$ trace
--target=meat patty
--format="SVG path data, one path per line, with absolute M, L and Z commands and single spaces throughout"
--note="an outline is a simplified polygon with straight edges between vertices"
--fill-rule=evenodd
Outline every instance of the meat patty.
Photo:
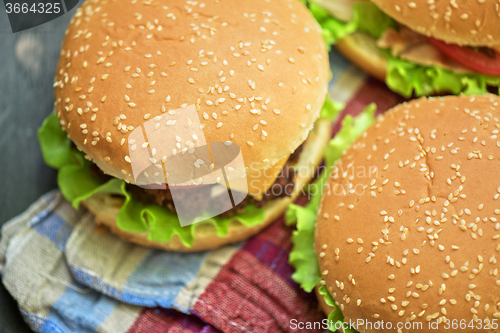
M 246 206 L 251 203 L 259 207 L 265 206 L 268 201 L 282 197 L 291 196 L 293 192 L 295 172 L 293 166 L 298 160 L 302 147 L 302 145 L 297 148 L 295 152 L 291 155 L 273 184 L 263 195 L 262 200 L 257 200 L 249 195 L 237 205 L 219 215 L 222 217 L 230 217 L 235 215 L 244 211 Z M 175 213 L 176 209 L 174 203 L 171 192 L 168 188 L 166 189 L 147 189 L 131 184 L 127 184 L 126 188 L 134 197 L 140 200 L 145 204 L 157 204 L 170 210 Z M 189 207 L 197 207 L 191 211 L 200 211 L 200 205 L 206 204 L 206 199 L 210 194 L 211 186 L 200 186 L 197 191 L 185 190 L 186 200 L 178 200 L 183 203 L 183 211 L 190 211 Z M 93 173 L 100 178 L 106 181 L 112 178 L 112 177 L 103 173 L 96 165 L 92 163 L 91 168 Z M 183 195 L 183 190 L 176 190 L 176 195 Z

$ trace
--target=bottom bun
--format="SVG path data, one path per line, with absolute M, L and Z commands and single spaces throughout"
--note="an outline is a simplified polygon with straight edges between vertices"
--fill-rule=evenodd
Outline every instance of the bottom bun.
M 385 81 L 387 64 L 387 61 L 385 57 L 376 45 L 376 40 L 367 34 L 362 32 L 355 32 L 339 40 L 335 46 L 342 54 L 357 66 L 372 76 L 381 81 Z
M 124 199 L 101 193 L 93 196 L 82 203 L 94 214 L 97 223 L 107 226 L 111 231 L 125 240 L 145 246 L 166 250 L 185 252 L 201 251 L 216 248 L 226 244 L 232 243 L 246 239 L 258 233 L 281 215 L 290 203 L 294 201 L 304 187 L 310 182 L 323 158 L 323 153 L 331 136 L 331 122 L 325 119 L 319 119 L 310 133 L 297 162 L 296 167 L 299 171 L 296 176 L 294 190 L 292 196 L 276 199 L 268 203 L 265 207 L 265 213 L 262 223 L 248 227 L 235 220 L 229 224 L 227 236 L 222 237 L 218 236 L 214 224 L 201 222 L 196 225 L 193 245 L 189 247 L 183 244 L 180 238 L 175 234 L 169 242 L 160 242 L 152 241 L 147 238 L 148 232 L 140 233 L 134 233 L 122 230 L 116 225 L 116 215 L 123 204 Z

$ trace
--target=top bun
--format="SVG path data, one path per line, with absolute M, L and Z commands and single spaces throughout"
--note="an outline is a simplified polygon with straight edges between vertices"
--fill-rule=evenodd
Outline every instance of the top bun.
M 390 16 L 399 22 L 420 33 L 427 36 L 431 36 L 449 43 L 472 46 L 495 46 L 500 44 L 500 4 L 496 1 L 483 0 L 461 1 L 457 4 L 454 0 L 448 1 L 424 0 L 416 0 L 403 2 L 398 0 L 371 0 L 381 9 Z
M 400 105 L 379 118 L 374 125 L 345 152 L 333 173 L 323 195 L 316 228 L 315 245 L 323 278 L 328 289 L 341 309 L 346 321 L 360 319 L 371 321 L 393 322 L 393 330 L 374 330 L 358 327 L 361 332 L 396 331 L 396 322 L 422 322 L 423 328 L 403 329 L 402 332 L 446 332 L 444 319 L 470 322 L 475 319 L 500 319 L 500 274 L 499 270 L 500 238 L 500 182 L 498 174 L 500 167 L 500 97 L 491 95 L 480 97 L 453 97 L 421 99 Z M 442 321 L 438 330 L 429 328 L 428 321 Z M 461 332 L 480 331 L 468 327 Z
M 85 2 L 77 11 L 67 29 L 55 80 L 56 109 L 61 125 L 73 142 L 106 173 L 134 184 L 127 140 L 130 132 L 147 121 L 177 109 L 195 105 L 207 143 L 231 141 L 241 148 L 245 165 L 254 169 L 266 169 L 288 156 L 304 141 L 318 116 L 326 94 L 329 75 L 328 55 L 321 34 L 321 29 L 303 4 L 295 0 L 249 0 L 204 2 L 172 0 L 148 1 L 107 1 L 93 0 Z

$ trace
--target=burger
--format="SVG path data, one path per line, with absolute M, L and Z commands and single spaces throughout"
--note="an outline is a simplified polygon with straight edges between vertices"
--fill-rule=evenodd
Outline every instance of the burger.
M 422 98 L 398 106 L 380 116 L 343 154 L 332 169 L 324 188 L 317 215 L 312 221 L 304 221 L 294 240 L 309 238 L 307 255 L 300 258 L 295 254 L 295 266 L 301 268 L 294 277 L 304 286 L 317 288 L 323 308 L 330 320 L 329 328 L 341 327 L 360 332 L 421 332 L 450 331 L 471 332 L 486 329 L 498 332 L 500 323 L 500 281 L 498 258 L 500 247 L 500 184 L 497 174 L 500 167 L 500 142 L 497 135 L 500 124 L 500 97 L 492 95 L 466 97 Z M 306 273 L 303 267 L 308 260 L 317 264 Z
M 315 3 L 311 2 L 311 9 L 326 31 L 329 41 L 336 44 L 337 49 L 358 66 L 375 77 L 386 82 L 391 89 L 407 97 L 444 93 L 452 93 L 481 94 L 490 91 L 498 94 L 500 83 L 500 9 L 498 3 L 490 1 L 473 1 L 465 3 L 429 1 L 384 1 L 380 0 L 364 1 L 317 0 Z
M 76 207 L 81 203 L 94 213 L 96 220 L 120 236 L 138 244 L 174 251 L 200 251 L 239 241 L 257 233 L 280 215 L 313 176 L 330 136 L 330 119 L 336 104 L 325 100 L 329 75 L 328 55 L 321 34 L 321 28 L 300 1 L 270 1 L 258 0 L 201 2 L 172 0 L 123 2 L 88 0 L 77 10 L 66 31 L 55 79 L 55 112 L 47 118 L 38 134 L 46 163 L 58 169 L 58 184 L 63 194 Z M 151 140 L 140 143 L 130 138 L 156 121 L 155 128 L 166 136 L 175 137 L 179 155 L 188 155 L 197 147 L 218 142 L 238 147 L 244 163 L 248 195 L 222 214 L 182 227 L 176 212 L 179 208 L 162 166 L 174 154 L 156 155 Z M 135 172 L 132 152 L 146 151 L 165 181 L 152 184 L 141 183 Z M 182 201 L 184 210 L 190 211 L 206 203 L 211 186 L 202 182 L 188 185 Z M 199 133 L 186 141 L 182 135 L 183 126 L 174 126 L 189 111 L 195 115 L 186 121 Z M 175 188 L 182 195 L 182 185 Z

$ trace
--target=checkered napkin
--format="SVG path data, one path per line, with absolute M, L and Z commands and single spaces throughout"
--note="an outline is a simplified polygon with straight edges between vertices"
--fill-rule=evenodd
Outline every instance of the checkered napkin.
M 25 212 L 4 225 L 0 244 L 0 271 L 3 283 L 16 300 L 25 319 L 35 332 L 119 333 L 146 332 L 292 332 L 289 322 L 293 319 L 304 322 L 321 321 L 323 315 L 318 311 L 314 296 L 305 293 L 291 280 L 292 268 L 288 263 L 291 229 L 285 226 L 282 217 L 259 235 L 247 241 L 210 251 L 188 254 L 160 251 L 125 242 L 109 232 L 96 228 L 93 215 L 84 209 L 76 210 L 62 197 L 59 191 L 52 191 L 43 196 Z M 368 78 L 333 51 L 330 56 L 333 78 L 330 87 L 330 96 L 335 100 L 346 103 L 345 113 L 356 114 L 374 100 L 382 111 L 402 100 L 383 85 Z M 338 130 L 339 124 L 335 123 L 334 130 Z

